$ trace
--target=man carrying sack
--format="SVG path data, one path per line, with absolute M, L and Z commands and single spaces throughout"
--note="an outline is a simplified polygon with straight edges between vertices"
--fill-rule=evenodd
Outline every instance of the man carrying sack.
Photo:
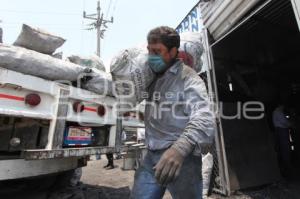
M 173 198 L 183 199 L 187 198 L 192 199 L 202 199 L 202 178 L 201 169 L 202 165 L 201 152 L 201 147 L 212 144 L 214 133 L 214 116 L 209 106 L 206 88 L 204 83 L 195 71 L 184 64 L 181 60 L 177 59 L 180 37 L 178 33 L 173 29 L 165 26 L 161 26 L 150 31 L 147 37 L 148 43 L 148 64 L 157 77 L 148 89 L 149 94 L 149 98 L 146 104 L 145 117 L 145 123 L 146 145 L 148 149 L 147 154 L 140 168 L 136 171 L 133 189 L 131 194 L 131 198 L 136 199 L 157 199 L 162 198 L 166 189 L 169 190 Z

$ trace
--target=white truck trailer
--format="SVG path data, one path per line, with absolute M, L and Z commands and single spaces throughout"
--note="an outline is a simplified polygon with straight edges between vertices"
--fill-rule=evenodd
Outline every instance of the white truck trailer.
M 67 171 L 80 167 L 85 166 L 89 155 L 96 154 L 102 154 L 115 151 L 119 145 L 119 137 L 117 131 L 120 131 L 121 125 L 120 119 L 117 122 L 117 101 L 114 97 L 100 96 L 91 92 L 55 81 L 51 81 L 5 69 L 0 67 L 0 181 L 5 180 L 31 177 Z M 103 135 L 107 134 L 109 130 L 109 141 L 105 143 Z

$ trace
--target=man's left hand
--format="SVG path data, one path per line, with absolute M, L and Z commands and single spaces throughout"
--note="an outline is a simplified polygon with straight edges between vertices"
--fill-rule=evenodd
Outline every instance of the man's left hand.
M 161 185 L 165 185 L 170 182 L 177 178 L 179 174 L 184 158 L 177 150 L 173 148 L 170 148 L 164 152 L 158 163 L 154 166 L 155 172 L 155 176 L 157 180 Z

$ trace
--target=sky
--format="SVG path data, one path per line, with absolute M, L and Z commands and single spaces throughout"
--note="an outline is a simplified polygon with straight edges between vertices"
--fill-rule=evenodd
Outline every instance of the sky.
M 0 0 L 0 19 L 2 22 L 0 25 L 3 29 L 3 43 L 12 44 L 17 38 L 21 30 L 22 24 L 25 23 L 34 27 L 38 27 L 60 36 L 66 39 L 65 44 L 56 51 L 62 51 L 65 57 L 76 54 L 88 56 L 96 53 L 96 30 L 86 30 L 88 24 L 93 21 L 83 18 L 82 14 L 84 9 L 87 14 L 96 14 L 97 0 L 4 0 Z M 184 18 L 199 0 L 100 0 L 101 10 L 104 14 L 104 18 L 108 20 L 113 16 L 114 22 L 108 24 L 108 28 L 101 43 L 101 58 L 108 69 L 109 67 L 110 59 L 117 54 L 120 50 L 132 47 L 146 43 L 146 34 L 153 28 L 162 25 L 166 25 L 175 28 Z

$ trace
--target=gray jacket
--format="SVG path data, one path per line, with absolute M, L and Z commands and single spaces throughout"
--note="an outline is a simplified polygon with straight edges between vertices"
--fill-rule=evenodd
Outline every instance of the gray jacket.
M 149 88 L 149 98 L 146 104 L 145 115 L 145 124 L 146 144 L 150 150 L 159 150 L 173 147 L 179 151 L 185 157 L 193 151 L 195 155 L 201 155 L 201 146 L 211 145 L 214 135 L 214 123 L 215 119 L 209 105 L 206 88 L 204 83 L 194 70 L 185 65 L 180 61 L 178 61 L 160 77 L 155 80 Z

